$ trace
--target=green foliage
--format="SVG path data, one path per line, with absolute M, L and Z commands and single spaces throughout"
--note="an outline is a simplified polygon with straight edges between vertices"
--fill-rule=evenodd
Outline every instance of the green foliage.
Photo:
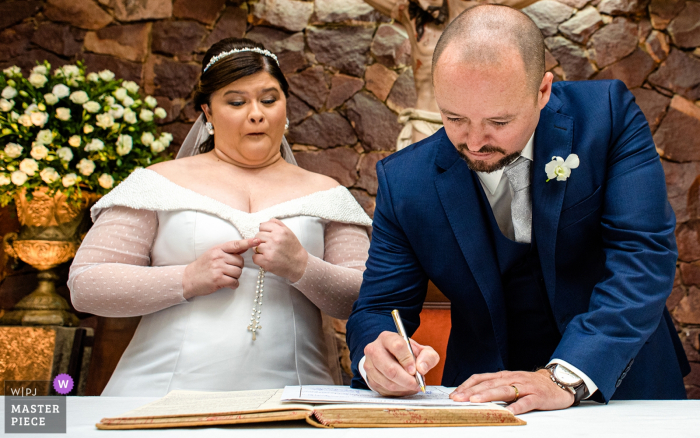
M 173 137 L 165 132 L 158 135 L 154 118 L 168 116 L 164 109 L 156 107 L 157 101 L 151 96 L 141 97 L 137 83 L 119 80 L 108 70 L 87 74 L 82 63 L 61 67 L 50 74 L 50 65 L 47 61 L 34 67 L 26 79 L 17 66 L 6 68 L 0 77 L 0 206 L 6 206 L 20 190 L 47 187 L 53 192 L 59 190 L 75 201 L 81 197 L 81 189 L 104 195 L 135 170 L 171 158 L 165 151 Z

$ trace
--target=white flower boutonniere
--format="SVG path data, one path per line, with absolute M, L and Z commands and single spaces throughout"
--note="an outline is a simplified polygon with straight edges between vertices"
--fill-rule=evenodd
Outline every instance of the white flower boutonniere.
M 552 157 L 552 161 L 546 164 L 545 169 L 548 179 L 545 181 L 548 182 L 552 179 L 556 178 L 557 181 L 565 181 L 571 175 L 571 169 L 577 168 L 581 162 L 576 154 L 570 154 L 565 161 L 562 157 L 556 156 Z

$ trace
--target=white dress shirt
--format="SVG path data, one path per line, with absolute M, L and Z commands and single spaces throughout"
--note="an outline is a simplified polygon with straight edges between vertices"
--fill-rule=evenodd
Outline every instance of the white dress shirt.
M 504 168 L 489 173 L 485 172 L 476 172 L 479 178 L 493 212 L 494 216 L 501 231 L 505 236 L 514 241 L 515 237 L 511 213 L 511 204 L 513 197 L 513 189 L 504 173 Z M 534 134 L 533 134 L 522 151 L 519 155 L 533 162 Z
M 492 172 L 476 172 L 479 178 L 494 215 L 499 228 L 503 234 L 511 240 L 515 240 L 515 235 L 512 221 L 511 210 L 511 204 L 513 197 L 513 190 L 502 168 Z M 552 359 L 548 364 L 560 364 L 578 376 L 582 378 L 588 389 L 590 396 L 597 390 L 597 387 L 590 378 L 574 366 L 561 359 Z M 534 132 L 519 156 L 521 156 L 532 161 L 534 156 Z M 359 362 L 358 367 L 363 378 L 368 385 L 366 374 L 364 367 L 365 357 Z

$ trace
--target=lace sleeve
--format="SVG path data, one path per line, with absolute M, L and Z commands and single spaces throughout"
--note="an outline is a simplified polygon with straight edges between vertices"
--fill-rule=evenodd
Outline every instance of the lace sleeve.
M 350 314 L 354 302 L 358 297 L 366 261 L 368 257 L 369 240 L 365 227 L 335 222 L 331 222 L 326 225 L 324 236 L 324 259 L 322 260 L 309 254 L 306 268 L 302 278 L 292 285 L 299 290 L 326 314 L 339 319 L 347 319 Z
M 77 310 L 102 316 L 121 317 L 145 315 L 184 302 L 182 282 L 185 266 L 150 267 L 150 251 L 158 229 L 157 215 L 154 211 L 132 209 L 125 207 L 112 207 L 101 214 L 82 243 L 71 266 L 68 284 L 71 294 L 72 303 Z

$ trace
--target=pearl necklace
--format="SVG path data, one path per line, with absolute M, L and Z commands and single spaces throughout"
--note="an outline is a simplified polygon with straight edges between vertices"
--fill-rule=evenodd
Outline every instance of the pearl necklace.
M 256 332 L 262 328 L 259 323 L 261 315 L 262 307 L 262 302 L 264 287 L 264 281 L 265 271 L 262 267 L 259 270 L 256 286 L 256 291 L 254 299 L 254 303 L 251 314 L 250 323 L 247 328 L 247 330 L 252 332 L 252 338 L 254 342 L 256 339 Z

